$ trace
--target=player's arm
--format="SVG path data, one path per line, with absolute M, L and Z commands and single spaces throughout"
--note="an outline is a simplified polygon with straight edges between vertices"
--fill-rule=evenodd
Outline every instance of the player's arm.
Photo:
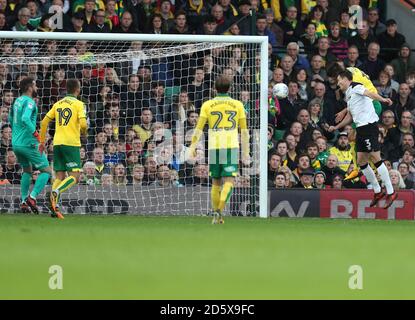
M 339 129 L 340 128 L 342 128 L 349 124 L 351 124 L 353 120 L 351 115 L 349 111 L 347 113 L 341 122 L 335 126 L 330 126 L 328 130 L 330 132 L 332 132 Z
M 372 99 L 388 105 L 389 106 L 391 106 L 393 104 L 392 100 L 388 98 L 384 98 L 377 93 L 370 92 L 369 90 L 365 89 L 363 95 L 368 97 Z
M 34 124 L 32 122 L 31 118 L 33 110 L 33 105 L 28 104 L 25 109 L 22 115 L 21 121 L 24 123 L 27 129 L 30 134 L 34 134 L 36 130 L 36 128 Z
M 192 137 L 191 145 L 189 151 L 190 156 L 192 156 L 195 154 L 195 150 L 198 142 L 203 134 L 203 129 L 207 121 L 207 118 L 204 116 L 202 116 L 202 112 L 199 118 Z
M 79 107 L 78 112 L 78 117 L 80 124 L 80 132 L 82 136 L 86 136 L 87 134 L 88 127 L 86 117 L 85 110 L 83 104 Z

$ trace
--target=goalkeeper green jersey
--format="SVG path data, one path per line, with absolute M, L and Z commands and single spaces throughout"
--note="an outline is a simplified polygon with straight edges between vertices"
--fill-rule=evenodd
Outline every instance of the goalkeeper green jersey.
M 30 147 L 38 144 L 37 139 L 33 135 L 36 129 L 36 124 L 38 109 L 35 102 L 31 97 L 23 95 L 16 99 L 11 110 L 9 114 L 9 121 L 12 127 L 12 145 L 17 146 Z

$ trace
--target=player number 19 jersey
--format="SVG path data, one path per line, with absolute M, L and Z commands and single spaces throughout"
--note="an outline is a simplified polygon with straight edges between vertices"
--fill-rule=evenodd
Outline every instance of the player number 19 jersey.
M 55 103 L 46 116 L 50 119 L 55 121 L 55 126 L 54 145 L 81 146 L 80 139 L 80 118 L 86 118 L 83 102 L 71 96 L 68 96 Z

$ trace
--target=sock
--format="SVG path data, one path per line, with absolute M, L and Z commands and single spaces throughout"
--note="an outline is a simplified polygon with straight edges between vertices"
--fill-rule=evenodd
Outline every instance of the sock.
M 361 169 L 368 181 L 373 187 L 375 193 L 379 193 L 381 192 L 381 188 L 376 176 L 372 168 L 367 164 L 366 165 L 361 167 Z
M 394 193 L 394 189 L 390 179 L 390 176 L 388 171 L 387 168 L 383 162 L 378 166 L 376 163 L 377 169 L 377 170 L 386 188 L 387 194 L 389 195 Z
M 69 189 L 74 185 L 77 183 L 76 178 L 72 176 L 68 176 L 67 178 L 62 181 L 56 189 L 53 189 L 53 191 L 58 191 L 58 196 L 65 191 Z
M 218 209 L 221 213 L 224 209 L 232 193 L 233 187 L 233 182 L 225 182 L 223 186 L 223 188 L 220 194 L 220 198 L 218 208 Z
M 32 174 L 25 172 L 23 172 L 20 184 L 21 190 L 22 203 L 28 196 L 32 178 Z
M 211 192 L 211 197 L 212 207 L 213 211 L 217 211 L 218 209 L 220 199 L 221 187 L 222 186 L 212 185 Z
M 33 189 L 30 195 L 33 199 L 37 199 L 36 198 L 40 192 L 44 189 L 45 185 L 48 183 L 50 176 L 50 174 L 46 172 L 42 172 L 38 177 L 36 181 Z
M 56 178 L 53 182 L 52 186 L 52 190 L 56 190 L 62 181 L 63 180 L 57 179 Z

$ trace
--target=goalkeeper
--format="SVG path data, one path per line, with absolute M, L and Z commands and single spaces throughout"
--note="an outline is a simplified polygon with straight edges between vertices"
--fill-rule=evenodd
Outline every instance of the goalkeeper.
M 353 82 L 361 83 L 368 91 L 374 93 L 378 93 L 377 90 L 370 79 L 369 76 L 359 69 L 355 67 L 349 67 L 345 68 L 352 73 L 353 77 Z M 353 159 L 352 159 L 355 166 L 354 170 L 350 172 L 350 174 L 345 177 L 345 180 L 352 180 L 358 176 L 359 172 L 359 168 L 357 165 L 357 155 L 355 142 L 354 141 L 350 144 L 352 145 L 351 151 Z M 344 69 L 340 64 L 336 62 L 328 69 L 327 74 L 328 77 L 337 79 L 337 77 Z M 373 100 L 373 106 L 377 115 L 380 116 L 382 112 L 382 106 L 379 101 Z M 336 122 L 339 122 L 343 119 L 347 112 L 347 108 L 346 108 L 340 112 L 336 115 Z M 355 123 L 352 124 L 353 129 L 357 129 Z M 374 164 L 369 160 L 370 165 L 375 168 Z M 350 135 L 355 137 L 355 134 Z
M 50 198 L 50 205 L 54 216 L 64 219 L 59 209 L 59 201 L 61 193 L 69 189 L 79 181 L 81 167 L 80 146 L 81 148 L 80 134 L 86 135 L 87 131 L 87 125 L 85 112 L 83 102 L 77 99 L 81 90 L 79 81 L 75 79 L 69 79 L 66 84 L 67 96 L 54 104 L 41 122 L 40 141 L 41 143 L 40 148 L 41 152 L 45 150 L 45 142 L 46 132 L 50 121 L 55 120 L 55 133 L 53 142 L 54 166 L 54 170 L 56 174 L 56 178 L 53 183 Z
M 37 92 L 37 88 L 35 80 L 29 76 L 21 80 L 20 87 L 22 94 L 14 103 L 9 114 L 9 122 L 12 128 L 12 145 L 18 161 L 23 168 L 23 172 L 20 184 L 21 188 L 21 195 L 22 201 L 20 206 L 23 213 L 27 213 L 31 211 L 37 214 L 39 213 L 36 202 L 36 198 L 48 182 L 52 172 L 46 156 L 40 152 L 38 148 L 39 144 L 39 136 L 36 130 L 36 122 L 38 109 L 33 98 Z M 32 179 L 32 168 L 34 167 L 41 172 L 37 179 L 33 189 L 29 196 L 29 191 Z
M 244 163 L 249 162 L 249 136 L 245 111 L 242 102 L 232 99 L 228 94 L 231 83 L 230 79 L 222 75 L 215 80 L 215 87 L 218 93 L 214 99 L 207 101 L 202 105 L 199 119 L 192 139 L 192 143 L 190 149 L 190 156 L 195 157 L 195 150 L 199 140 L 203 133 L 204 126 L 207 122 L 209 129 L 208 145 L 209 153 L 209 173 L 212 178 L 211 198 L 214 215 L 212 223 L 224 223 L 222 213 L 232 193 L 235 178 L 238 174 L 239 143 L 238 138 L 238 126 L 241 131 L 242 159 Z

